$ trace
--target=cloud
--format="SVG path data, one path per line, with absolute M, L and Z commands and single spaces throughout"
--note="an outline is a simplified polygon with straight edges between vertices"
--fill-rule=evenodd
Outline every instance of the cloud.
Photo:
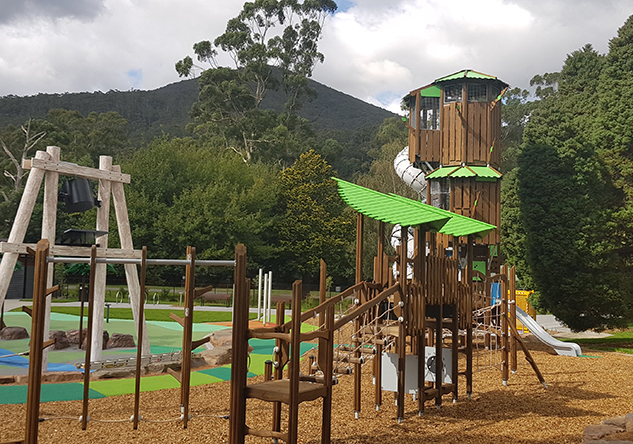
M 494 75 L 515 86 L 527 87 L 533 74 L 560 70 L 567 54 L 591 42 L 599 52 L 607 52 L 609 41 L 631 13 L 631 0 L 575 0 L 572 8 L 568 0 L 357 0 L 339 1 L 339 10 L 327 19 L 319 50 L 325 54 L 325 62 L 314 70 L 315 80 L 364 100 L 397 110 L 400 98 L 413 89 L 425 85 L 442 76 L 466 68 Z M 212 40 L 224 31 L 227 21 L 239 13 L 245 0 L 190 0 L 186 2 L 175 0 L 148 1 L 144 0 L 0 0 L 0 94 L 32 95 L 41 92 L 152 89 L 180 80 L 174 69 L 175 62 L 192 53 L 192 45 L 201 40 Z M 231 65 L 229 56 L 222 56 L 220 62 Z
M 96 18 L 104 8 L 104 0 L 83 0 L 79 1 L 73 0 L 0 0 L 0 10 L 2 13 L 0 16 L 0 25 L 16 22 L 24 22 L 37 17 L 44 17 L 53 19 L 66 18 L 73 18 L 81 20 L 88 20 Z

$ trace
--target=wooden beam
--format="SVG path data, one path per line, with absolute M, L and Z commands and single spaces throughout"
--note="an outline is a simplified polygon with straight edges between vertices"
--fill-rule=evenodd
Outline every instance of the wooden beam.
M 84 257 L 90 257 L 91 247 L 53 245 L 50 249 L 50 255 L 55 256 Z M 102 258 L 120 258 L 141 259 L 141 250 L 110 248 L 97 248 L 97 257 Z M 28 254 L 28 249 L 35 249 L 36 245 L 24 243 L 0 242 L 0 253 L 9 253 Z
M 204 337 L 204 338 L 194 341 L 192 341 L 191 350 L 194 350 L 204 344 L 210 341 L 211 338 L 209 337 Z
M 180 383 L 182 383 L 181 373 L 169 367 L 167 367 L 167 373 L 168 373 L 172 376 Z
M 27 313 L 28 315 L 32 317 L 32 309 L 26 306 L 22 306 L 21 308 L 23 312 Z
M 173 313 L 170 313 L 169 315 L 171 319 L 172 319 L 177 322 L 182 326 L 184 327 L 184 319 Z
M 197 289 L 194 290 L 194 299 L 196 299 L 200 297 L 204 294 L 214 289 L 213 285 L 209 285 L 209 286 L 203 288 Z
M 54 172 L 65 175 L 75 176 L 95 180 L 105 180 L 129 184 L 131 181 L 131 176 L 128 174 L 123 174 L 119 172 L 110 172 L 93 168 L 81 166 L 67 162 L 56 161 L 34 158 L 29 160 L 24 160 L 23 165 L 23 169 L 29 169 L 36 168 L 42 170 Z

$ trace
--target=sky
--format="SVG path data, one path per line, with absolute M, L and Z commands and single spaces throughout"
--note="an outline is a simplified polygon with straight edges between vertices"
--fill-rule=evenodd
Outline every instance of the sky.
M 527 88 L 533 75 L 560 70 L 567 55 L 590 42 L 599 53 L 607 53 L 609 41 L 633 12 L 633 0 L 340 0 L 338 12 L 328 17 L 319 47 L 326 60 L 314 69 L 313 79 L 352 96 L 397 112 L 401 98 L 408 92 L 445 75 L 465 69 L 471 69 L 496 76 L 513 86 Z M 174 68 L 176 62 L 188 55 L 193 57 L 192 44 L 202 40 L 211 40 L 223 33 L 227 21 L 240 13 L 244 0 L 0 0 L 0 96 L 52 93 L 141 89 L 151 90 L 180 80 Z M 220 62 L 230 65 L 230 58 L 221 56 Z

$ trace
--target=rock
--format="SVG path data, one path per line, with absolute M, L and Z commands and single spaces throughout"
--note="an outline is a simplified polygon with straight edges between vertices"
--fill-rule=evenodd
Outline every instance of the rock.
M 227 364 L 231 363 L 231 348 L 222 348 L 218 347 L 211 350 L 204 350 L 200 352 L 200 356 L 203 358 L 207 365 L 212 366 L 218 366 Z
M 204 344 L 205 349 L 200 352 L 201 357 L 205 360 L 206 364 L 212 366 L 217 366 L 229 364 L 232 362 L 232 329 L 222 329 L 205 336 L 210 338 L 208 342 Z M 248 350 L 248 355 L 253 351 L 253 347 L 249 343 Z
M 52 330 L 49 334 L 50 339 L 55 339 L 55 343 L 51 346 L 53 350 L 61 350 L 70 347 L 70 344 L 66 335 L 66 332 L 59 330 Z
M 13 384 L 15 381 L 15 376 L 11 375 L 1 375 L 0 378 L 0 384 Z
M 79 345 L 79 330 L 77 329 L 71 329 L 66 332 L 66 336 L 70 345 Z M 82 338 L 86 337 L 87 331 L 87 329 L 83 329 Z
M 15 383 L 23 385 L 28 383 L 28 374 L 23 374 L 25 375 L 15 375 Z
M 133 336 L 131 334 L 127 334 L 113 333 L 107 343 L 107 349 L 116 348 L 132 348 L 136 347 Z
M 597 425 L 591 425 L 587 426 L 584 430 L 584 441 L 597 440 L 611 434 L 624 431 L 624 428 L 613 425 L 607 424 L 599 424 Z
M 626 417 L 624 416 L 618 416 L 620 417 L 611 418 L 603 420 L 602 423 L 603 424 L 611 425 L 624 428 L 626 424 Z
M 42 378 L 42 382 L 49 383 L 76 381 L 83 379 L 83 374 L 79 372 L 73 372 L 67 371 L 69 372 L 47 372 L 43 373 Z
M 30 337 L 27 331 L 24 327 L 6 327 L 0 331 L 0 339 L 7 340 L 13 340 L 26 339 Z
M 629 414 L 628 413 L 625 417 L 625 427 L 627 432 L 633 432 L 633 413 Z
M 108 332 L 104 330 L 103 332 L 103 336 L 102 349 L 106 349 L 107 348 L 107 344 L 109 340 L 109 334 Z M 84 350 L 86 349 L 87 341 L 87 336 L 84 336 L 83 339 L 82 347 L 80 347 Z
M 117 368 L 103 369 L 95 370 L 90 379 L 111 379 L 126 378 L 135 376 L 136 371 L 135 367 L 123 367 L 121 368 Z M 143 368 L 140 373 L 142 374 L 144 373 Z

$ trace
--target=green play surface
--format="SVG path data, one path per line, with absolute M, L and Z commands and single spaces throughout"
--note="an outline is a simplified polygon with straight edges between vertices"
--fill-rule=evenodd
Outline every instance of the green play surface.
M 153 354 L 165 353 L 175 350 L 181 350 L 182 340 L 182 327 L 175 322 L 147 321 L 147 328 Z M 83 382 L 42 384 L 41 402 L 75 400 L 83 400 Z M 90 381 L 90 399 L 134 393 L 134 378 L 123 379 Z M 254 349 L 250 356 L 248 377 L 264 374 L 264 363 L 273 357 L 274 340 L 251 339 L 249 343 Z M 195 386 L 229 380 L 231 372 L 230 365 L 191 372 L 191 385 Z M 145 376 L 141 380 L 141 392 L 180 387 L 179 383 L 170 375 Z M 0 404 L 18 404 L 26 402 L 27 385 L 5 385 L 0 387 Z M 76 349 L 72 351 L 49 351 L 49 363 L 72 363 L 84 360 L 84 352 Z M 68 330 L 79 326 L 78 316 L 52 313 L 51 320 L 51 330 Z M 134 322 L 130 320 L 112 320 L 103 327 L 111 333 L 120 333 L 135 334 Z M 30 330 L 30 317 L 24 313 L 5 313 L 5 323 L 12 326 L 22 326 Z M 0 341 L 0 348 L 16 353 L 28 350 L 29 339 L 11 341 Z M 194 324 L 194 338 L 201 337 L 209 333 L 229 327 L 209 324 Z M 136 353 L 135 347 L 129 349 L 103 350 L 104 359 Z M 301 344 L 302 355 L 313 348 L 314 344 Z M 309 325 L 302 325 L 302 331 L 310 331 L 313 327 Z M 10 366 L 0 365 L 0 370 L 10 371 Z

